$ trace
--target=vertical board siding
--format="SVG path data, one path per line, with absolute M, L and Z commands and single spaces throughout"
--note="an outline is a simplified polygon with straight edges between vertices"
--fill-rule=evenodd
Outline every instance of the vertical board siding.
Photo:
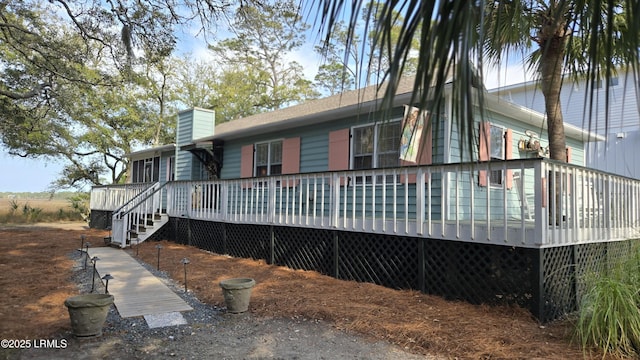
M 180 147 L 189 144 L 192 140 L 193 127 L 194 123 L 193 118 L 193 111 L 185 111 L 178 114 L 178 121 L 176 139 L 176 161 L 175 165 L 176 169 L 176 180 L 192 180 L 192 169 L 193 163 L 192 154 L 184 151 L 180 151 Z
M 192 135 L 191 133 L 192 140 L 198 139 L 214 135 L 215 117 L 215 112 L 210 110 L 198 109 L 193 109 L 193 120 Z
M 198 179 L 200 175 L 200 167 L 195 165 L 200 164 L 189 151 L 180 151 L 180 147 L 192 143 L 194 139 L 200 138 L 213 135 L 215 120 L 215 115 L 213 111 L 202 109 L 192 109 L 178 113 L 178 119 L 176 139 L 176 180 L 189 180 Z

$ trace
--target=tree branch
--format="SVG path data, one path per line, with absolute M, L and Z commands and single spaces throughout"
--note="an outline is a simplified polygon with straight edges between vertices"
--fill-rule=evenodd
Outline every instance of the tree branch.
M 20 100 L 32 98 L 37 96 L 41 94 L 44 89 L 51 87 L 51 83 L 47 83 L 40 84 L 33 89 L 27 92 L 21 93 L 0 89 L 0 95 L 7 97 L 14 100 Z

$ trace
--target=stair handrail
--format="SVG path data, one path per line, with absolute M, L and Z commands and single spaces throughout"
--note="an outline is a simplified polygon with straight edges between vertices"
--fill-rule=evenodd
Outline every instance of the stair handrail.
M 167 183 L 160 184 L 159 187 L 157 182 L 133 198 L 113 213 L 112 219 L 113 239 L 115 243 L 120 243 L 121 248 L 125 246 L 127 236 L 126 233 L 129 226 L 129 220 L 127 215 L 147 202 L 147 200 L 155 196 L 159 192 L 164 189 Z M 115 226 L 121 222 L 120 226 Z M 162 208 L 161 203 L 158 207 Z
M 151 193 L 152 194 L 147 195 L 149 190 L 154 188 L 159 182 L 154 182 L 148 187 L 144 190 L 137 194 L 122 205 L 112 212 L 112 216 L 117 216 L 121 217 L 127 214 L 133 209 L 140 203 L 144 202 L 148 197 L 152 195 L 166 184 L 166 183 L 161 186 Z M 134 202 L 138 203 L 125 212 L 121 213 L 124 208 L 128 206 Z M 138 201 L 140 197 L 144 197 L 144 199 Z
M 144 198 L 138 200 L 136 204 L 127 210 L 116 215 L 118 215 L 122 217 L 128 214 L 135 209 L 141 204 L 145 202 L 145 201 L 153 196 L 158 192 L 162 190 L 168 183 L 169 182 L 165 182 L 153 191 L 152 192 L 147 194 Z M 141 196 L 146 193 L 146 189 L 144 192 L 142 192 L 137 196 L 133 198 L 126 204 L 119 208 L 120 209 L 124 208 L 124 207 L 130 203 L 139 196 Z M 154 186 L 158 184 L 157 182 L 152 185 Z

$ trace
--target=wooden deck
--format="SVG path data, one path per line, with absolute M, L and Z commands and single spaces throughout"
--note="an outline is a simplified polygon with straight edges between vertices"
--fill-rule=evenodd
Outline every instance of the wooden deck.
M 136 260 L 123 250 L 107 247 L 89 248 L 89 258 L 96 256 L 100 259 L 96 262 L 96 269 L 100 278 L 109 273 L 113 277 L 108 284 L 108 292 L 114 296 L 114 303 L 120 315 L 124 318 L 156 314 L 161 314 L 193 310 L 190 306 Z
M 213 180 L 176 181 L 153 185 L 141 193 L 130 192 L 124 205 L 114 209 L 109 199 L 122 198 L 122 187 L 100 187 L 92 190 L 92 212 L 97 217 L 112 218 L 113 242 L 125 245 L 129 231 L 147 227 L 149 216 L 160 214 L 176 219 L 188 219 L 228 223 L 294 227 L 403 236 L 532 248 L 550 248 L 571 245 L 618 241 L 638 238 L 640 226 L 640 179 L 632 179 L 574 165 L 545 159 L 519 159 L 497 162 L 436 164 L 428 166 L 291 174 L 266 177 Z M 510 172 L 516 177 L 511 188 L 507 186 L 488 187 L 478 185 L 480 175 L 488 177 L 495 170 L 500 170 L 504 177 Z M 98 209 L 111 208 L 110 213 Z

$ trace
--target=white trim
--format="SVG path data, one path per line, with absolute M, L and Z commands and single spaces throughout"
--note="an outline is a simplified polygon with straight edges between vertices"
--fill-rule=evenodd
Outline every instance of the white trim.
M 365 124 L 351 126 L 350 129 L 349 157 L 349 170 L 370 170 L 368 169 L 354 169 L 354 161 L 355 153 L 354 149 L 355 135 L 355 129 L 360 128 L 369 127 L 373 126 L 374 131 L 373 132 L 373 144 L 372 165 L 371 169 L 375 169 L 378 168 L 377 160 L 378 152 L 378 130 L 380 126 L 388 124 L 397 123 L 401 126 L 402 122 L 402 118 L 395 118 L 384 121 L 378 121 Z M 400 160 L 398 156 L 398 165 L 400 164 Z M 400 150 L 398 146 L 398 155 Z
M 271 150 L 272 152 L 271 144 L 278 142 L 280 142 L 281 146 L 281 155 L 280 164 L 282 167 L 282 155 L 284 142 L 285 138 L 279 138 L 271 140 L 258 142 L 253 144 L 254 148 L 253 157 L 253 177 L 267 176 L 271 176 Z M 268 144 L 267 161 L 267 174 L 261 175 L 257 175 L 257 166 L 258 168 L 257 161 L 258 145 L 262 145 L 264 144 Z M 275 175 L 280 175 L 279 173 Z

